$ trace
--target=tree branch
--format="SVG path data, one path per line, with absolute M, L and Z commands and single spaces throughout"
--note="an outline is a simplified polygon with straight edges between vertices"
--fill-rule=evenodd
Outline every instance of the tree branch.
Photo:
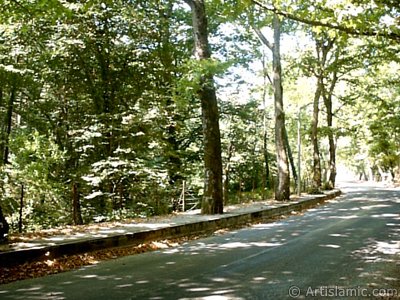
M 260 30 L 260 29 L 255 26 L 256 25 L 251 24 L 251 26 L 254 31 L 262 42 L 264 44 L 272 51 L 273 51 L 273 44 L 268 41 L 268 40 Z
M 383 37 L 391 39 L 391 40 L 400 41 L 400 34 L 395 32 L 387 33 L 377 31 L 373 30 L 363 30 L 351 28 L 338 24 L 322 22 L 323 21 L 305 19 L 288 12 L 282 11 L 272 5 L 263 4 L 257 0 L 251 0 L 254 4 L 265 10 L 275 13 L 279 15 L 298 22 L 309 25 L 314 26 L 324 27 L 338 30 L 347 33 L 351 35 L 364 36 L 368 36 Z
M 22 4 L 20 3 L 16 0 L 12 0 L 11 2 L 15 3 L 15 4 L 27 13 L 32 17 L 35 15 L 26 7 Z

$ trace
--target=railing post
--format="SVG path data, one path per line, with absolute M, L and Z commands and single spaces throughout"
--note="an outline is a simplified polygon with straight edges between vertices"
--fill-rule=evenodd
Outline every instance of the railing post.
M 182 211 L 184 212 L 186 210 L 185 203 L 186 186 L 186 181 L 183 181 L 182 196 Z

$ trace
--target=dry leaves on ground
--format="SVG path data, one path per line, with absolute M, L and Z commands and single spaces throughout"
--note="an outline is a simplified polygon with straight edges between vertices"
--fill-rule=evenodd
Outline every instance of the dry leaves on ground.
M 11 267 L 0 267 L 0 284 L 10 283 L 14 281 L 45 276 L 79 268 L 88 265 L 94 265 L 102 261 L 113 259 L 124 256 L 132 255 L 176 246 L 188 240 L 187 238 L 180 238 L 180 239 L 157 241 L 147 243 L 136 246 L 130 247 L 106 249 L 89 253 L 68 256 L 44 261 L 33 262 Z
M 177 246 L 189 240 L 193 240 L 214 234 L 219 235 L 224 234 L 232 230 L 238 229 L 258 223 L 257 221 L 246 224 L 242 224 L 228 228 L 222 228 L 212 232 L 160 241 L 154 241 L 136 246 L 106 249 L 88 253 L 66 256 L 50 260 L 33 262 L 11 267 L 0 267 L 0 284 L 10 283 L 10 282 L 54 274 L 80 268 L 84 266 L 97 264 L 101 261 L 113 259 L 124 256 L 132 255 Z M 10 236 L 9 241 L 16 242 L 28 239 L 42 238 L 57 235 L 65 235 L 98 230 L 105 228 L 113 228 L 118 227 L 124 224 L 135 222 L 143 222 L 150 221 L 150 219 L 131 220 L 133 219 L 122 222 L 108 222 L 90 225 L 78 226 L 66 226 L 66 227 L 23 234 L 19 235 L 17 234 Z M 287 216 L 276 216 L 271 218 L 266 222 L 272 222 Z M 164 216 L 156 219 L 164 219 L 168 217 Z

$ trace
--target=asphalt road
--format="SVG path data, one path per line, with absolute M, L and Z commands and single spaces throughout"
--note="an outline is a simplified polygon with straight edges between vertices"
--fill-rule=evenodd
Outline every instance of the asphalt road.
M 0 299 L 174 299 L 322 299 L 326 298 L 333 299 L 376 299 L 379 294 L 400 294 L 400 189 L 391 189 L 374 186 L 348 184 L 341 187 L 345 195 L 330 201 L 324 205 L 274 223 L 259 224 L 245 229 L 223 233 L 204 239 L 192 241 L 178 247 L 104 262 L 75 271 L 0 286 Z M 382 299 L 400 299 L 395 297 Z

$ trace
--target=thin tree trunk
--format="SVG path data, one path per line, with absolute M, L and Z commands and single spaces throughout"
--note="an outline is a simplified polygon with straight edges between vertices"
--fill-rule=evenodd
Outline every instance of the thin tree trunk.
M 274 14 L 273 22 L 274 34 L 274 44 L 270 43 L 268 40 L 257 27 L 253 26 L 253 29 L 263 43 L 272 51 L 273 57 L 273 78 L 272 83 L 274 90 L 275 125 L 275 141 L 277 157 L 278 175 L 278 180 L 275 192 L 275 199 L 279 201 L 290 200 L 290 177 L 287 147 L 285 140 L 285 115 L 283 105 L 283 97 L 282 76 L 280 50 L 281 24 L 278 14 Z
M 3 157 L 4 159 L 4 151 L 6 143 L 6 133 L 5 135 L 6 129 L 5 123 L 6 117 L 6 115 L 0 114 L 0 164 L 1 166 L 4 162 Z M 3 94 L 3 90 L 4 89 L 0 88 L 0 113 L 3 107 L 4 107 L 5 110 L 5 104 L 3 103 L 4 99 Z
M 7 237 L 9 230 L 9 225 L 3 213 L 3 211 L 1 205 L 0 206 L 0 242 L 1 242 L 7 239 Z M 4 162 L 4 156 L 6 144 L 7 144 L 6 137 L 3 126 L 1 126 L 0 129 L 1 130 L 0 135 L 0 167 Z M 3 91 L 4 90 L 0 89 L 1 93 L 0 94 L 0 108 L 3 104 Z M 3 122 L 0 118 L 0 122 L 5 123 L 5 121 Z
M 73 220 L 75 225 L 82 225 L 83 223 L 83 221 L 81 211 L 80 199 L 79 188 L 78 183 L 74 182 L 72 186 L 72 190 L 73 206 Z
M 313 176 L 312 189 L 312 193 L 319 193 L 321 186 L 321 165 L 319 148 L 318 133 L 319 111 L 319 102 L 323 89 L 323 82 L 321 76 L 318 79 L 317 87 L 314 98 L 313 107 L 313 114 L 311 134 L 311 140 L 313 147 Z
M 3 138 L 4 130 L 2 125 L 3 123 L 3 114 L 1 114 L 1 112 L 3 109 L 4 105 L 3 100 L 4 102 L 3 91 L 3 90 L 0 86 L 0 151 L 1 151 L 0 153 L 3 153 L 2 148 L 3 142 Z
M 228 148 L 227 158 L 227 162 L 226 165 L 224 169 L 224 174 L 223 187 L 224 205 L 227 205 L 229 202 L 229 193 L 230 173 L 230 161 L 232 156 L 233 150 L 233 144 L 231 141 Z
M 259 172 L 260 170 L 258 164 L 256 164 L 253 169 L 251 178 L 252 182 L 252 193 L 254 193 L 258 186 L 259 176 Z M 258 128 L 257 123 L 255 123 L 254 130 L 254 139 L 252 151 L 251 155 L 252 157 L 256 157 L 257 146 L 258 136 L 257 130 Z
M 287 131 L 285 126 L 285 142 L 287 150 L 288 156 L 288 158 L 292 172 L 293 178 L 295 182 L 295 186 L 297 186 L 298 178 L 297 172 L 294 160 L 292 151 L 290 145 L 288 136 Z
M 268 147 L 267 148 L 268 142 L 268 134 L 266 130 L 264 130 L 263 139 L 263 147 L 264 165 L 265 170 L 264 174 L 265 178 L 265 183 L 264 187 L 268 189 L 272 188 L 271 187 L 270 174 L 269 162 L 269 158 Z
M 21 184 L 21 190 L 20 201 L 19 216 L 18 229 L 19 233 L 22 233 L 23 227 L 23 215 L 24 197 L 24 184 Z
M 202 214 L 223 214 L 222 171 L 221 142 L 219 124 L 219 114 L 213 76 L 212 72 L 201 75 L 199 92 L 198 93 L 201 102 L 203 131 L 205 176 L 204 193 L 202 205 Z M 195 53 L 196 59 L 200 61 L 210 59 L 211 55 L 208 39 L 208 30 L 207 19 L 204 0 L 185 0 L 191 7 L 192 14 L 193 30 L 195 46 Z
M 277 155 L 278 175 L 278 179 L 277 188 L 275 192 L 275 199 L 281 201 L 290 200 L 290 179 L 288 158 L 287 153 L 287 149 L 285 141 L 285 115 L 283 105 L 283 94 L 280 50 L 281 24 L 278 14 L 277 16 L 275 13 L 273 22 L 274 32 L 273 59 L 273 76 L 274 94 L 275 116 L 275 139 Z
M 264 78 L 263 87 L 263 97 L 262 95 L 263 101 L 263 145 L 264 167 L 264 180 L 263 191 L 264 193 L 263 197 L 266 198 L 266 193 L 265 189 L 271 189 L 270 172 L 269 164 L 268 141 L 267 118 L 268 120 L 266 107 L 267 87 L 267 83 L 268 81 L 271 85 L 272 83 L 272 79 L 268 76 L 265 59 L 265 55 L 263 55 L 263 80 Z
M 333 130 L 333 121 L 332 100 L 333 92 L 336 84 L 338 80 L 337 73 L 338 72 L 334 72 L 331 84 L 328 93 L 324 93 L 323 98 L 327 113 L 327 124 L 328 128 L 329 156 L 329 176 L 327 185 L 329 189 L 334 189 L 336 181 L 336 147 L 334 135 Z
M 322 180 L 321 179 L 321 164 L 319 146 L 318 133 L 319 111 L 319 101 L 325 90 L 324 82 L 326 67 L 327 60 L 329 51 L 331 50 L 334 44 L 334 39 L 330 39 L 327 37 L 320 40 L 316 39 L 316 47 L 318 59 L 318 65 L 316 66 L 317 86 L 314 99 L 313 108 L 313 115 L 312 126 L 311 139 L 313 147 L 313 172 L 312 193 L 318 193 L 320 192 Z
M 14 86 L 11 91 L 9 102 L 7 108 L 7 112 L 6 116 L 5 123 L 6 130 L 3 142 L 2 152 L 1 152 L 3 164 L 7 164 L 8 162 L 9 150 L 9 138 L 11 133 L 12 125 L 12 116 L 14 107 L 14 103 L 16 98 L 16 90 L 15 86 Z

